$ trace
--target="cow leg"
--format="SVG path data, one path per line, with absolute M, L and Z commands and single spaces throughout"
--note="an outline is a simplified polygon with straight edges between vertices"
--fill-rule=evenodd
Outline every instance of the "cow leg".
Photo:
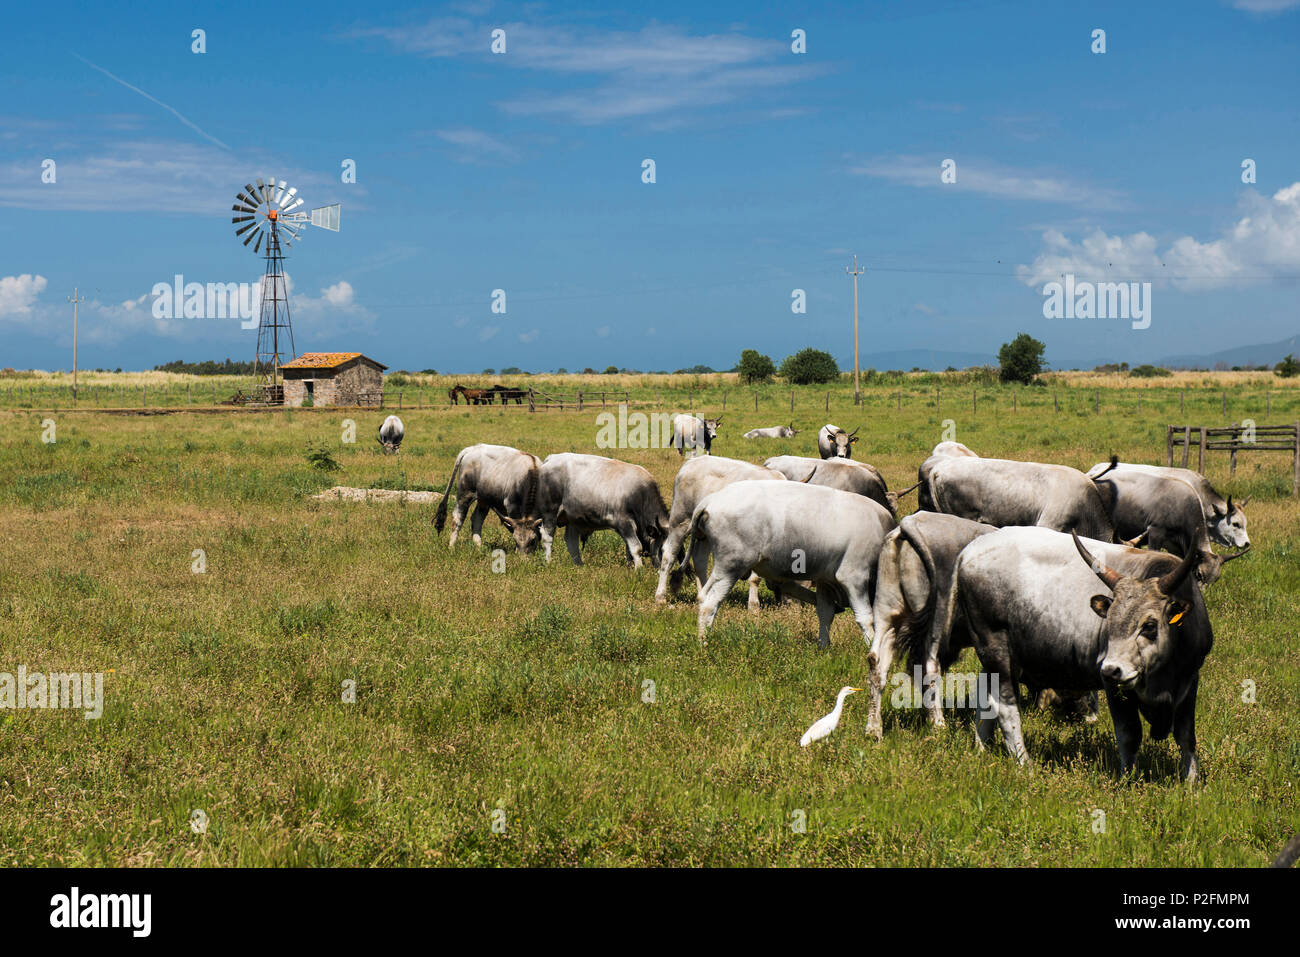
M 484 522 L 491 510 L 483 503 L 479 502 L 476 507 L 471 520 L 472 530 L 472 539 L 476 547 L 482 548 L 482 540 L 481 533 Z
M 670 574 L 673 570 L 673 566 L 684 559 L 682 546 L 689 526 L 687 523 L 683 523 L 670 530 L 662 549 L 659 573 L 659 580 L 655 596 L 656 603 L 666 604 L 670 585 Z M 680 586 L 683 573 L 679 570 L 673 577 L 671 590 L 675 594 Z
M 626 556 L 629 564 L 638 569 L 642 567 L 642 546 L 634 523 L 628 521 L 618 531 L 625 541 Z
M 542 542 L 544 557 L 545 561 L 549 563 L 551 559 L 556 527 L 554 520 L 549 519 L 544 516 L 539 531 L 540 537 Z
M 1192 677 L 1191 686 L 1184 698 L 1175 707 L 1173 727 L 1173 735 L 1180 749 L 1181 759 L 1181 775 L 1183 779 L 1190 782 L 1198 778 L 1198 768 L 1196 756 L 1195 717 L 1195 708 L 1199 675 Z
M 725 568 L 721 562 L 715 562 L 714 570 L 701 590 L 699 595 L 698 636 L 701 643 L 706 643 L 706 631 L 711 625 L 716 615 L 718 607 L 740 576 L 737 571 Z
M 470 508 L 474 503 L 474 497 L 470 495 L 464 495 L 458 494 L 456 504 L 452 514 L 452 521 L 449 539 L 449 548 L 454 548 L 457 540 L 459 531 Z
M 1007 675 L 1005 680 L 999 675 L 997 718 L 1003 734 L 1004 744 L 1008 752 L 1022 766 L 1029 761 L 1023 738 L 1021 726 L 1021 718 L 1018 705 L 1016 682 Z
M 818 644 L 820 649 L 830 648 L 830 628 L 836 613 L 835 601 L 830 597 L 829 590 L 819 588 L 816 594 L 816 603 L 819 625 Z
M 1134 702 L 1108 690 L 1107 701 L 1114 725 L 1120 761 L 1120 776 L 1124 776 L 1133 770 L 1143 734 L 1139 710 Z
M 760 606 L 758 590 L 759 586 L 760 578 L 756 573 L 751 573 L 748 580 L 748 609 L 751 614 L 756 614 L 760 611 Z
M 883 737 L 882 706 L 883 688 L 889 676 L 897 649 L 895 644 L 897 635 L 896 627 L 902 613 L 894 605 L 882 603 L 882 590 L 878 587 L 876 600 L 873 611 L 875 634 L 868 657 L 870 702 L 866 728 L 868 734 L 873 734 L 879 742 Z
M 841 582 L 846 593 L 850 608 L 854 615 L 855 620 L 862 631 L 864 636 L 864 642 L 869 646 L 874 643 L 875 635 L 871 600 L 866 593 L 865 588 L 860 590 Z
M 581 534 L 576 525 L 571 522 L 566 528 L 565 541 L 572 560 L 575 565 L 581 565 L 582 561 L 580 548 L 581 538 Z
M 709 540 L 697 536 L 692 539 L 690 554 L 691 571 L 696 581 L 698 597 L 703 595 L 706 583 L 704 576 L 708 573 L 709 564 L 710 546 Z

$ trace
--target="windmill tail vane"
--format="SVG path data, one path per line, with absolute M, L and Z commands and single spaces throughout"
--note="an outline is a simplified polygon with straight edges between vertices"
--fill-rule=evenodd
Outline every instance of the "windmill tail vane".
M 239 191 L 232 207 L 236 238 L 241 238 L 243 247 L 251 244 L 255 254 L 265 249 L 266 268 L 261 289 L 261 306 L 254 376 L 266 378 L 266 397 L 273 402 L 283 402 L 283 387 L 279 384 L 280 370 L 286 356 L 291 359 L 295 353 L 290 315 L 289 294 L 283 266 L 283 251 L 305 237 L 308 225 L 336 232 L 340 230 L 341 204 L 313 208 L 310 213 L 302 209 L 304 202 L 296 187 L 290 187 L 284 180 L 256 178 L 256 186 L 249 182 Z

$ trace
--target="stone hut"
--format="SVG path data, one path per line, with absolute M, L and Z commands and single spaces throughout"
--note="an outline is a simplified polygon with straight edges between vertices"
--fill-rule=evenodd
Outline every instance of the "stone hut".
M 344 352 L 306 353 L 281 366 L 284 394 L 284 406 L 300 407 L 307 403 L 308 397 L 312 406 L 381 406 L 383 391 L 383 372 L 387 367 L 359 353 Z

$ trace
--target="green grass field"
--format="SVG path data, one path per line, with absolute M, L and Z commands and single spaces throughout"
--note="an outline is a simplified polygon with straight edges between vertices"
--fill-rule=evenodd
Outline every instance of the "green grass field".
M 796 742 L 844 684 L 865 684 L 867 650 L 850 615 L 836 619 L 830 652 L 818 652 L 813 609 L 765 602 L 757 619 L 746 613 L 742 586 L 722 609 L 708 646 L 696 643 L 693 584 L 664 610 L 653 604 L 654 569 L 628 570 L 620 538 L 606 531 L 591 538 L 585 567 L 574 568 L 561 545 L 552 564 L 519 556 L 494 518 L 479 552 L 465 538 L 453 553 L 432 528 L 432 506 L 319 502 L 309 496 L 333 485 L 442 490 L 458 449 L 482 440 L 539 453 L 597 450 L 595 413 L 445 408 L 446 382 L 433 381 L 418 409 L 402 409 L 408 435 L 400 457 L 381 456 L 374 434 L 385 413 L 318 409 L 261 413 L 125 415 L 8 399 L 0 382 L 0 671 L 106 671 L 103 718 L 56 710 L 0 710 L 0 865 L 121 865 L 1265 865 L 1300 826 L 1300 653 L 1300 502 L 1290 496 L 1291 458 L 1281 453 L 1243 454 L 1230 481 L 1226 453 L 1213 453 L 1206 470 L 1221 492 L 1253 496 L 1248 512 L 1254 549 L 1206 593 L 1217 641 L 1203 671 L 1197 720 L 1203 782 L 1180 785 L 1173 741 L 1143 743 L 1136 780 L 1119 781 L 1109 715 L 1090 727 L 1027 711 L 1028 768 L 974 747 L 972 727 L 961 716 L 937 732 L 886 705 L 883 744 L 865 737 L 866 695 L 849 698 L 840 731 L 807 750 Z M 753 460 L 780 453 L 815 454 L 815 429 L 827 420 L 862 429 L 858 457 L 879 466 L 893 489 L 907 486 L 950 418 L 958 438 L 982 454 L 1089 466 L 1109 456 L 1163 464 L 1166 424 L 1288 423 L 1300 418 L 1300 391 L 1257 377 L 1203 375 L 1152 384 L 1066 378 L 1041 389 L 1012 389 L 980 384 L 973 414 L 970 383 L 927 376 L 872 383 L 859 410 L 847 385 L 805 389 L 769 385 L 755 393 L 724 377 L 613 377 L 642 411 L 720 410 L 723 390 L 729 405 L 714 453 Z M 669 449 L 607 451 L 651 469 L 668 499 L 680 457 Z M 808 431 L 794 439 L 746 443 L 741 433 L 793 419 Z M 326 447 L 342 469 L 329 473 L 307 463 L 307 446 Z M 356 444 L 340 442 L 345 417 L 357 421 Z M 505 573 L 491 570 L 492 548 L 507 548 Z M 208 816 L 205 834 L 190 827 L 193 810 Z M 195 549 L 205 552 L 206 573 L 192 572 Z M 346 680 L 355 681 L 356 703 L 342 700 Z M 1254 682 L 1256 702 L 1243 702 L 1243 682 Z M 956 669 L 976 669 L 969 651 Z

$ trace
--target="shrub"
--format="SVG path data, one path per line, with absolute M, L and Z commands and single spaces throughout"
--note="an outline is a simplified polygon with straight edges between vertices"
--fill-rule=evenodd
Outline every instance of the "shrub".
M 737 369 L 740 376 L 746 383 L 765 382 L 770 380 L 776 373 L 776 368 L 772 360 L 767 356 L 752 349 L 744 349 L 741 354 Z
M 1275 374 L 1283 378 L 1291 378 L 1300 375 L 1300 361 L 1292 354 L 1288 354 L 1284 359 L 1277 364 L 1274 369 Z
M 829 353 L 809 347 L 785 358 L 780 368 L 780 375 L 792 384 L 820 384 L 835 381 L 839 376 L 839 369 L 834 359 Z
M 1131 369 L 1129 373 L 1131 377 L 1145 378 L 1166 377 L 1172 376 L 1172 372 L 1166 369 L 1148 364 L 1142 364 Z
M 1001 379 L 1005 382 L 1018 382 L 1029 384 L 1042 370 L 1042 357 L 1045 350 L 1044 344 L 1025 333 L 1020 333 L 1014 340 L 1001 346 L 998 355 Z

